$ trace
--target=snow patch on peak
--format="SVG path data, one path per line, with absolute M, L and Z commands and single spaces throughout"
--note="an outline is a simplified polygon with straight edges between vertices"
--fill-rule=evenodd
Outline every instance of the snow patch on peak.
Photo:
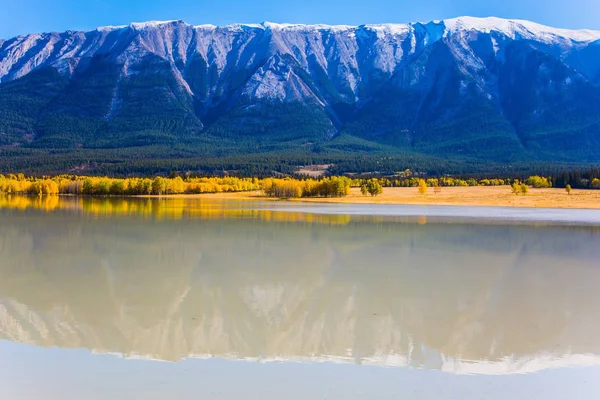
M 515 26 L 515 22 L 510 20 L 493 17 L 484 18 L 468 17 L 460 17 L 456 18 L 441 21 L 449 31 L 453 32 L 461 30 L 475 30 L 487 33 L 494 31 L 500 31 L 506 33 L 514 33 Z
M 363 26 L 364 28 L 378 32 L 378 33 L 396 35 L 404 35 L 411 31 L 411 27 L 409 24 L 368 24 Z
M 482 18 L 470 17 L 461 17 L 442 21 L 446 28 L 449 35 L 461 31 L 478 31 L 483 33 L 500 32 L 513 39 L 520 37 L 535 39 L 546 42 L 552 42 L 561 38 L 577 42 L 590 42 L 600 39 L 600 31 L 586 30 L 573 30 L 554 28 L 528 21 L 522 20 L 512 20 L 493 17 Z
M 216 28 L 220 28 L 224 30 L 240 32 L 246 30 L 263 30 L 266 28 L 261 24 L 228 24 L 230 25 L 226 25 Z
M 312 31 L 325 30 L 333 32 L 347 31 L 356 29 L 356 26 L 344 25 L 334 25 L 316 24 L 312 25 L 300 24 L 278 23 L 268 22 L 264 22 L 260 25 L 267 29 L 276 30 L 295 31 L 308 32 Z
M 102 26 L 95 29 L 100 32 L 107 32 L 129 28 L 138 30 L 142 30 L 148 28 L 159 28 L 159 27 L 171 24 L 182 24 L 187 26 L 188 24 L 181 20 L 171 20 L 167 21 L 159 21 L 137 22 L 133 22 L 128 25 L 108 26 Z
M 128 27 L 128 25 L 122 25 L 118 26 L 102 26 L 97 28 L 96 30 L 100 32 L 108 32 L 118 30 L 120 30 Z
M 212 24 L 200 24 L 202 25 L 197 25 L 193 26 L 194 29 L 203 30 L 209 30 L 211 31 L 217 29 L 217 26 Z
M 149 28 L 157 28 L 161 26 L 172 24 L 176 24 L 178 23 L 187 25 L 184 21 L 180 20 L 170 20 L 166 21 L 158 21 L 138 22 L 134 22 L 129 25 L 131 27 L 139 30 Z

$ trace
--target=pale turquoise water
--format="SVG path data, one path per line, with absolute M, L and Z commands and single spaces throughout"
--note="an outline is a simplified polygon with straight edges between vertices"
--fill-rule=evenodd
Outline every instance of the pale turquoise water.
M 600 226 L 593 211 L 576 215 L 555 211 L 530 210 L 522 217 L 511 213 L 503 220 L 504 209 L 308 205 L 280 203 L 173 202 L 126 204 L 121 200 L 76 200 L 51 206 L 12 200 L 0 210 L 0 399 L 233 399 L 460 398 L 559 399 L 600 398 Z

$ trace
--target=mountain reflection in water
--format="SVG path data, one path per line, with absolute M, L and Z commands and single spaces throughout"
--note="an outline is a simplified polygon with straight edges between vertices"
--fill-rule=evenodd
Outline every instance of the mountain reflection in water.
M 440 223 L 422 218 L 395 218 L 279 212 L 253 209 L 239 202 L 204 203 L 194 208 L 184 199 L 168 202 L 93 199 L 34 198 L 3 199 L 0 206 L 0 338 L 44 347 L 85 348 L 96 352 L 173 361 L 209 357 L 235 359 L 321 362 L 325 361 L 435 369 L 458 373 L 503 374 L 529 372 L 556 367 L 600 364 L 600 299 L 599 236 L 597 228 L 584 227 L 484 224 L 468 222 Z

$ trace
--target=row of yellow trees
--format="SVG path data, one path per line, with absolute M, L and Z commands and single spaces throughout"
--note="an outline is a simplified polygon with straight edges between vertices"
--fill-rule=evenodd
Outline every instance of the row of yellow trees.
M 513 182 L 509 179 L 480 179 L 478 180 L 473 178 L 467 179 L 461 179 L 452 177 L 428 178 L 411 177 L 409 178 L 401 179 L 379 178 L 378 180 L 383 187 L 419 187 L 421 181 L 425 181 L 427 187 L 435 187 L 439 186 L 448 187 L 487 186 L 502 186 L 510 184 Z
M 342 197 L 349 194 L 353 183 L 352 179 L 345 177 L 329 177 L 320 180 L 308 179 L 301 180 L 289 178 L 282 179 L 266 178 L 261 182 L 261 186 L 264 191 L 266 196 L 272 197 L 287 198 L 314 197 Z
M 512 184 L 514 192 L 525 193 L 526 185 L 538 188 L 551 187 L 553 183 L 547 178 L 533 175 L 524 182 L 507 179 L 485 179 L 479 180 L 471 179 L 465 180 L 448 177 L 426 179 L 413 177 L 400 181 L 394 181 L 387 178 L 353 179 L 346 177 L 330 177 L 319 179 L 267 178 L 263 179 L 253 178 L 223 177 L 183 178 L 178 176 L 171 178 L 158 177 L 152 178 L 129 178 L 87 177 L 64 175 L 40 178 L 26 177 L 22 174 L 16 175 L 11 174 L 6 176 L 0 174 L 0 193 L 53 194 L 96 195 L 104 196 L 151 195 L 191 194 L 252 191 L 263 190 L 266 196 L 282 198 L 317 197 L 341 197 L 349 194 L 351 187 L 360 187 L 363 194 L 375 196 L 383 193 L 383 187 L 398 186 L 418 187 L 420 193 L 426 193 L 428 187 L 433 187 L 436 193 L 444 186 L 494 186 Z
M 0 193 L 13 194 L 31 194 L 46 195 L 61 194 L 111 196 L 144 195 L 198 194 L 204 193 L 241 192 L 263 190 L 266 196 L 291 198 L 296 197 L 341 197 L 349 194 L 352 186 L 356 186 L 360 184 L 346 177 L 329 177 L 318 180 L 313 179 L 271 178 L 260 179 L 254 178 L 220 177 L 188 178 L 184 179 L 178 176 L 173 178 L 156 177 L 152 179 L 148 178 L 131 178 L 85 177 L 64 175 L 53 177 L 45 177 L 41 179 L 19 175 L 0 176 Z
M 148 178 L 127 178 L 123 179 L 103 177 L 86 177 L 62 175 L 50 178 L 44 178 L 40 179 L 29 177 L 11 175 L 7 176 L 0 175 L 0 193 L 17 194 L 63 194 L 86 195 L 113 195 L 117 196 L 130 195 L 161 195 L 191 193 L 195 194 L 204 193 L 235 192 L 261 190 L 260 180 L 256 178 L 240 178 L 232 177 L 216 178 L 199 178 L 183 179 L 179 177 L 169 178 L 157 177 L 152 179 Z
M 502 185 L 510 182 L 510 180 L 494 180 L 490 181 L 486 179 L 482 180 L 476 185 L 466 184 L 452 185 L 448 185 L 447 178 L 443 178 L 439 179 L 419 179 L 416 181 L 416 185 L 420 194 L 426 194 L 428 187 L 433 187 L 436 194 L 440 191 L 442 186 L 497 186 L 497 181 L 502 183 Z M 528 179 L 522 182 L 517 179 L 513 180 L 512 181 L 511 189 L 513 194 L 527 194 L 529 190 L 529 186 L 536 188 L 548 188 L 552 187 L 552 183 L 549 178 L 537 176 L 530 176 Z

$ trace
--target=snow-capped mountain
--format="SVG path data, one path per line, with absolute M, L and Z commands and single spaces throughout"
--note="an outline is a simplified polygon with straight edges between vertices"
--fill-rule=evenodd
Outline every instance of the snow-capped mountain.
M 458 153 L 503 160 L 534 153 L 554 155 L 558 148 L 564 157 L 599 158 L 589 150 L 600 143 L 600 31 L 555 29 L 526 21 L 467 17 L 427 23 L 343 26 L 277 24 L 273 23 L 193 26 L 181 21 L 134 23 L 126 26 L 102 27 L 93 31 L 31 34 L 0 41 L 0 144 L 64 147 L 113 147 L 170 142 L 184 138 L 212 137 L 254 142 L 285 142 L 296 148 L 345 136 L 422 152 L 446 155 Z

